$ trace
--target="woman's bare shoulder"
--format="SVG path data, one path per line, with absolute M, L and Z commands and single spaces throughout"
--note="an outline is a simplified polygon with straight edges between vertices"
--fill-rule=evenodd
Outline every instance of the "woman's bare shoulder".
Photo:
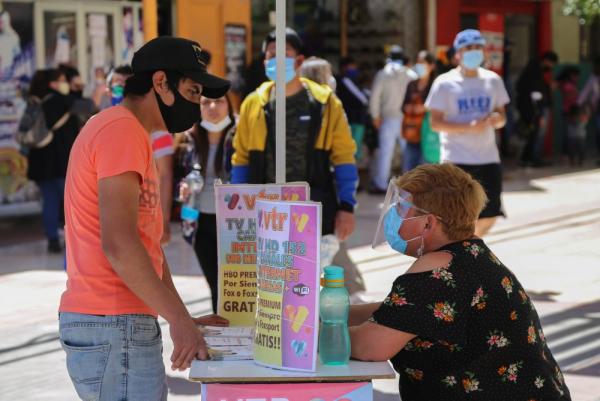
M 439 268 L 448 267 L 453 258 L 452 254 L 448 252 L 442 251 L 437 251 L 428 253 L 418 258 L 411 266 L 406 273 L 416 273 L 430 271 Z

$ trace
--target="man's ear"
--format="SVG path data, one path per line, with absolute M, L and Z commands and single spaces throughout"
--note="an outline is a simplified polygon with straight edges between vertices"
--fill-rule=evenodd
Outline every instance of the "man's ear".
M 174 95 L 169 86 L 167 81 L 167 77 L 164 71 L 156 71 L 152 76 L 153 88 L 155 92 L 159 95 L 164 103 L 168 106 L 173 105 L 175 99 Z
M 299 69 L 302 65 L 305 60 L 305 56 L 301 54 L 300 54 L 296 56 L 295 63 L 295 69 Z
M 163 95 L 167 93 L 169 91 L 169 87 L 167 83 L 167 77 L 164 71 L 157 71 L 153 73 L 152 77 L 153 87 L 156 92 Z

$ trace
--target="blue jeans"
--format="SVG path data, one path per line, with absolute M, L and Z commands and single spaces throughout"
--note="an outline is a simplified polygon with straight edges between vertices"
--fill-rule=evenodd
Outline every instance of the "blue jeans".
M 407 141 L 403 157 L 403 173 L 407 172 L 413 169 L 424 162 L 423 161 L 421 146 L 421 143 L 408 143 Z
M 400 143 L 403 153 L 405 149 L 405 142 L 401 136 L 401 128 L 402 117 L 395 118 L 384 118 L 379 129 L 379 144 L 377 154 L 373 162 L 371 178 L 373 184 L 376 188 L 385 190 L 387 189 L 390 176 L 392 161 L 396 143 Z
M 103 316 L 72 313 L 60 313 L 59 320 L 60 341 L 65 352 L 68 373 L 81 400 L 90 401 L 163 401 L 167 399 L 166 375 L 162 357 L 162 338 L 159 324 L 154 317 L 146 315 L 121 315 Z
M 47 239 L 52 240 L 57 240 L 60 216 L 60 211 L 64 196 L 65 178 L 56 178 L 54 179 L 39 181 L 37 183 L 40 189 L 42 196 L 42 219 L 45 232 Z

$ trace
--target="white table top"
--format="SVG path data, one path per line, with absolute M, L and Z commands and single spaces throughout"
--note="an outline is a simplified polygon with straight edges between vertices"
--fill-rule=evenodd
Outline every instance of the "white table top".
M 189 380 L 206 383 L 242 383 L 265 382 L 313 382 L 336 381 L 368 381 L 374 379 L 395 379 L 395 373 L 389 362 L 363 362 L 350 360 L 349 365 L 333 366 L 318 364 L 316 373 L 272 369 L 255 364 L 254 361 L 204 361 L 194 360 L 192 364 L 189 375 Z

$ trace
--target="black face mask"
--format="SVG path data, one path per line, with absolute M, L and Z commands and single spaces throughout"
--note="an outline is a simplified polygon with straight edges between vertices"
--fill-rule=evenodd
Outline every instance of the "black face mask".
M 189 129 L 198 121 L 200 113 L 199 105 L 186 99 L 180 94 L 178 90 L 171 87 L 171 91 L 173 92 L 175 99 L 172 106 L 167 106 L 155 90 L 155 94 L 163 120 L 167 129 L 171 133 L 176 133 L 185 131 Z
M 81 99 L 83 96 L 82 97 L 83 91 L 81 90 L 72 90 L 70 93 L 71 97 L 75 99 Z

